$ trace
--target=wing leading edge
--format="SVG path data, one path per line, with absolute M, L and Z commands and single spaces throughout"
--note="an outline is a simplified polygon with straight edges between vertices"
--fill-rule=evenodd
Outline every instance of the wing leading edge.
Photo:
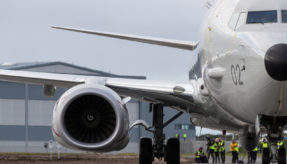
M 96 31 L 83 29 L 79 29 L 66 27 L 52 26 L 52 28 L 58 29 L 71 31 L 84 33 L 88 34 L 92 34 L 102 36 L 120 39 L 145 43 L 163 46 L 169 47 L 182 49 L 187 50 L 194 50 L 197 46 L 199 42 L 180 41 L 178 40 L 165 39 L 152 37 L 140 36 L 123 34 L 117 33 L 113 33 L 100 31 Z

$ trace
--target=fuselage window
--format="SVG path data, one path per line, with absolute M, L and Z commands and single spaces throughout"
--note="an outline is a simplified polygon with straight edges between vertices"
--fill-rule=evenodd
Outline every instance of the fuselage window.
M 273 11 L 250 11 L 248 12 L 247 21 L 246 23 L 248 24 L 261 23 L 276 23 L 278 21 L 277 12 L 276 10 L 271 10 Z
M 229 25 L 229 26 L 232 30 L 236 30 L 237 29 L 241 26 L 245 24 L 246 20 L 246 14 L 247 16 L 246 12 L 242 12 L 240 13 L 235 13 L 231 18 L 228 25 Z
M 237 29 L 243 25 L 244 25 L 246 20 L 246 15 L 248 15 L 244 12 L 241 12 L 238 19 L 236 26 L 236 30 Z
M 282 13 L 282 21 L 283 23 L 287 23 L 287 10 L 282 10 L 281 15 Z

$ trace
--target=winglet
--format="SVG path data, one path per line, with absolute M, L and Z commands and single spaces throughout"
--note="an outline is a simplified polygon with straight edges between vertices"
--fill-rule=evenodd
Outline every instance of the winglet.
M 169 47 L 182 49 L 187 50 L 195 50 L 199 43 L 199 41 L 195 42 L 183 41 L 178 40 L 164 39 L 152 37 L 140 36 L 124 34 L 117 33 L 113 33 L 101 31 L 95 31 L 83 29 L 79 29 L 66 27 L 52 26 L 52 28 L 58 29 L 71 31 L 84 33 L 91 34 L 108 37 L 126 40 L 140 42 L 145 43 L 152 44 Z

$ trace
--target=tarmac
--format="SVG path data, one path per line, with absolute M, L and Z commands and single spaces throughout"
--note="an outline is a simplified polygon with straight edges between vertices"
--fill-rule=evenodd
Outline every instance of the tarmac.
M 244 155 L 240 155 L 239 158 L 239 160 L 242 160 L 245 164 L 248 163 L 248 159 L 246 154 L 246 156 Z M 231 164 L 232 162 L 232 156 L 226 156 L 225 164 Z M 261 156 L 258 156 L 256 162 L 256 164 L 261 164 L 262 162 L 261 163 L 262 159 L 261 161 Z M 210 158 L 209 163 L 212 163 L 212 161 Z
M 35 154 L 7 153 L 3 153 L 1 154 L 0 155 L 0 164 L 28 164 L 32 163 L 35 164 L 66 164 L 137 164 L 138 162 L 138 155 L 134 154 L 121 154 L 117 155 L 107 154 L 63 154 L 60 159 L 57 158 L 57 154 L 54 154 L 52 159 L 50 159 L 50 155 L 48 154 Z M 194 156 L 185 155 L 181 157 L 181 164 L 188 164 L 195 163 L 194 160 Z M 244 161 L 244 163 L 247 163 L 247 156 L 239 156 L 239 159 Z M 226 158 L 226 162 L 224 163 L 228 164 L 231 163 L 231 156 L 227 156 Z M 153 164 L 165 164 L 165 162 L 156 160 Z M 261 163 L 261 157 L 258 157 L 256 163 Z M 212 163 L 211 159 L 209 163 Z
M 138 155 L 122 155 L 100 154 L 68 154 L 62 155 L 60 159 L 57 159 L 57 155 L 55 154 L 51 161 L 49 154 L 22 154 L 16 153 L 15 154 L 11 153 L 7 154 L 3 153 L 5 154 L 0 154 L 0 164 L 31 164 L 29 163 L 36 164 L 138 164 Z M 194 159 L 189 157 L 182 157 L 181 160 L 181 164 L 187 164 L 194 163 Z M 153 164 L 165 164 L 165 162 L 156 160 Z

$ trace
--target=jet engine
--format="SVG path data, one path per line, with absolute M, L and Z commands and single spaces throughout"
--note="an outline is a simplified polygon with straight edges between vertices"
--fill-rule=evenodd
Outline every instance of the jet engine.
M 129 140 L 128 129 L 129 131 L 129 121 L 128 112 L 126 107 L 119 95 L 109 88 L 99 85 L 81 84 L 70 89 L 64 93 L 56 103 L 53 112 L 52 131 L 55 139 L 64 146 L 69 148 L 82 150 L 102 152 L 120 150 L 124 148 L 128 144 Z

